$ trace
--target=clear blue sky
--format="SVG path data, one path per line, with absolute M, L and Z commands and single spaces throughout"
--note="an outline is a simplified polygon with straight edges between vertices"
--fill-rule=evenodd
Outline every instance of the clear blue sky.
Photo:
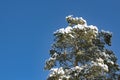
M 43 70 L 44 64 L 45 59 L 49 58 L 49 52 L 50 46 L 53 41 L 53 32 L 57 29 L 68 26 L 65 20 L 65 16 L 72 14 L 75 16 L 82 17 L 87 20 L 88 24 L 92 24 L 96 26 L 101 30 L 101 29 L 108 30 L 113 32 L 112 47 L 110 47 L 116 54 L 119 63 L 120 65 L 120 31 L 120 1 L 118 0 L 0 0 L 0 80 L 46 80 L 46 78 L 48 74 L 48 72 Z

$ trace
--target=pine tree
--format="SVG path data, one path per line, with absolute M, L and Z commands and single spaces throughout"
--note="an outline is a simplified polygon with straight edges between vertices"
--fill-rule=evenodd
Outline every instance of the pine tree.
M 55 36 L 54 42 L 50 51 L 50 57 L 47 61 L 46 59 L 45 69 L 48 70 L 50 70 L 50 73 L 47 79 L 48 80 L 118 80 L 119 75 L 120 71 L 119 65 L 117 63 L 117 59 L 113 51 L 107 49 L 107 47 L 112 45 L 111 44 L 112 33 L 108 31 L 103 31 L 105 30 L 98 31 L 98 28 L 95 26 L 91 25 L 87 25 L 87 22 L 81 16 L 80 18 L 76 17 L 71 16 L 71 15 L 66 17 L 66 21 L 68 22 L 68 26 L 66 28 L 62 28 L 54 32 L 54 38 Z

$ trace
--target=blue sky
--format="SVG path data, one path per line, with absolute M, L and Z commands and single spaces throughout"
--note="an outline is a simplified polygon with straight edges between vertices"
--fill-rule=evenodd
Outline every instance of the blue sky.
M 71 14 L 75 16 L 82 17 L 87 20 L 88 24 L 92 24 L 96 26 L 101 30 L 101 29 L 108 30 L 113 32 L 112 47 L 109 47 L 109 49 L 112 49 L 115 53 L 118 59 L 119 65 L 120 63 L 120 48 L 119 50 L 120 44 L 120 31 L 119 33 L 120 27 L 120 8 L 120 1 L 118 0 L 0 0 L 0 80 L 46 80 L 46 78 L 48 74 L 48 72 L 43 70 L 45 60 L 50 57 L 49 56 L 49 50 L 51 45 L 53 41 L 53 32 L 58 29 L 67 26 L 67 24 L 65 20 L 65 16 L 70 15 L 72 15 Z

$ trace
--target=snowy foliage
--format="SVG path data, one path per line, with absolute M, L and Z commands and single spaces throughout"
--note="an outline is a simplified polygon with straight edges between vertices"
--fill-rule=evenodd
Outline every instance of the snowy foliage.
M 50 70 L 50 73 L 47 79 L 48 80 L 110 80 L 110 79 L 114 80 L 118 80 L 119 72 L 120 69 L 118 64 L 117 63 L 117 59 L 113 51 L 109 50 L 104 46 L 106 45 L 111 46 L 111 42 L 112 34 L 111 32 L 102 30 L 103 31 L 99 31 L 97 27 L 92 25 L 87 25 L 87 22 L 82 17 L 78 18 L 79 17 L 74 18 L 74 17 L 70 15 L 71 16 L 67 16 L 66 19 L 69 25 L 65 28 L 62 28 L 55 31 L 54 34 L 55 37 L 54 42 L 50 51 L 50 55 L 51 57 L 47 60 L 46 61 L 45 69 L 48 70 Z

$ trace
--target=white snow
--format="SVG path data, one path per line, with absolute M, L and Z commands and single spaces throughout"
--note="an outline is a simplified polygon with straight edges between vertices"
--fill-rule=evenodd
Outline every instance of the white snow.
M 87 25 L 86 19 L 85 21 L 82 17 L 79 17 L 79 20 L 81 20 L 86 23 L 83 25 Z
M 63 33 L 64 35 L 64 28 L 62 28 L 60 29 L 53 33 Z
M 52 72 L 51 75 L 52 77 L 52 73 L 54 76 L 55 72 L 57 74 L 64 75 L 65 73 L 62 67 L 58 68 L 52 68 L 51 71 Z
M 76 24 L 87 25 L 86 19 L 85 21 L 82 17 L 75 17 L 74 19 L 73 15 L 70 15 L 66 17 L 66 20 L 72 24 Z
M 98 33 L 98 28 L 96 26 L 90 25 L 88 27 L 93 30 L 94 30 L 95 33 Z
M 61 29 L 59 29 L 56 31 L 54 32 L 54 34 L 61 33 L 61 34 L 71 33 L 73 29 L 85 30 L 85 29 L 89 29 L 92 30 L 93 33 L 98 33 L 98 28 L 96 26 L 93 26 L 93 25 L 87 25 L 87 23 L 86 20 L 83 19 L 82 17 L 76 17 L 74 18 L 72 17 L 72 15 L 67 16 L 66 18 L 68 18 L 70 20 L 74 21 L 72 23 L 79 23 L 72 26 L 68 26 L 66 28 L 61 28 Z M 73 35 L 70 35 L 71 37 L 75 37 Z M 85 31 L 85 34 L 87 33 L 87 31 Z M 84 22 L 84 24 L 82 24 L 82 22 Z M 81 24 L 80 23 L 81 23 Z M 95 35 L 96 35 L 96 34 Z
M 101 52 L 101 55 L 107 58 L 110 57 L 109 55 L 104 52 Z
M 115 63 L 113 61 L 109 60 L 107 62 L 113 65 Z
M 78 24 L 78 25 L 73 26 L 73 30 L 74 28 L 78 29 L 77 28 L 81 30 L 83 30 L 85 27 L 82 25 Z
M 59 33 L 65 34 L 66 33 L 70 33 L 72 29 L 73 28 L 69 26 L 65 28 L 62 28 L 54 32 L 54 34 Z
M 72 38 L 73 38 L 75 37 L 71 34 L 68 35 Z
M 104 60 L 101 58 L 97 59 L 98 62 L 103 63 Z
M 48 61 L 53 60 L 53 61 L 57 59 L 55 58 L 50 57 L 49 59 L 50 60 Z
M 104 63 L 102 59 L 100 58 L 96 60 L 100 62 L 96 62 L 92 61 L 89 65 L 91 65 L 89 67 L 97 66 L 102 68 L 104 71 L 108 72 L 108 66 L 105 64 Z
M 101 30 L 101 32 L 106 33 L 112 34 L 112 32 L 103 30 Z
M 55 52 L 53 56 L 51 57 L 56 58 L 57 58 L 58 54 Z
M 73 28 L 69 26 L 65 28 L 65 33 L 70 33 L 72 29 Z
M 58 70 L 58 74 L 62 74 L 63 75 L 65 73 L 62 67 L 61 66 Z

